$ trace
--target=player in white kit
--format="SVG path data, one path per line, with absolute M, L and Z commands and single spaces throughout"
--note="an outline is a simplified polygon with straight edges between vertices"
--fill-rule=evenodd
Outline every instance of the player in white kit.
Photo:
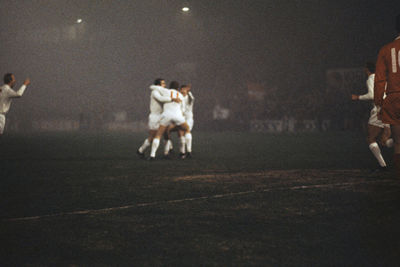
M 390 138 L 391 133 L 389 124 L 385 124 L 378 118 L 379 108 L 374 104 L 372 104 L 373 107 L 370 113 L 370 117 L 368 123 L 368 136 L 367 140 L 369 145 L 369 148 L 377 160 L 380 166 L 378 170 L 386 170 L 387 166 L 385 161 L 382 155 L 378 143 L 379 136 L 381 145 L 388 147 L 393 147 L 393 139 Z M 374 90 L 375 68 L 375 63 L 371 62 L 366 63 L 365 71 L 368 76 L 367 82 L 366 82 L 368 90 L 367 94 L 361 95 L 352 95 L 352 100 L 374 100 Z
M 194 98 L 193 94 L 189 91 L 191 90 L 191 85 L 182 85 L 180 88 L 180 92 L 183 96 L 182 112 L 187 124 L 188 124 L 190 131 L 192 131 L 194 123 L 193 116 L 193 112 Z M 168 134 L 167 135 L 168 141 L 165 148 L 164 154 L 167 154 L 171 148 L 170 146 L 171 142 L 170 137 L 170 132 L 177 131 L 180 142 L 180 155 L 179 153 L 180 158 L 191 158 L 192 148 L 191 143 L 189 144 L 186 143 L 186 139 L 183 131 L 179 129 L 174 125 L 170 125 L 167 130 Z
M 30 80 L 28 79 L 25 80 L 23 85 L 16 91 L 12 89 L 14 86 L 16 82 L 15 77 L 12 73 L 8 73 L 4 75 L 4 85 L 0 87 L 0 135 L 2 135 L 4 131 L 6 119 L 5 116 L 8 111 L 9 111 L 11 103 L 13 98 L 18 98 L 22 96 L 26 88 L 30 83 Z
M 161 116 L 160 125 L 155 137 L 153 140 L 151 152 L 150 156 L 150 160 L 154 159 L 159 145 L 161 136 L 163 136 L 169 125 L 177 125 L 179 129 L 183 130 L 185 138 L 185 143 L 191 147 L 191 142 L 192 138 L 189 127 L 184 118 L 182 110 L 184 111 L 183 102 L 179 103 L 178 101 L 174 102 L 164 103 L 164 110 Z M 172 98 L 177 98 L 183 101 L 183 95 L 176 90 L 179 88 L 179 84 L 173 80 L 170 85 L 170 89 L 168 93 Z
M 190 130 L 191 133 L 194 125 L 193 109 L 195 99 L 193 95 L 190 91 L 191 90 L 191 86 L 186 86 L 181 89 L 183 89 L 182 93 L 184 96 L 184 111 L 183 113 Z M 191 158 L 192 148 L 192 139 L 190 145 L 186 142 L 186 153 L 185 157 L 187 158 Z
M 144 152 L 151 144 L 156 134 L 159 127 L 159 124 L 163 110 L 163 104 L 173 101 L 181 101 L 173 98 L 169 95 L 169 90 L 165 88 L 166 84 L 164 79 L 158 77 L 153 84 L 157 86 L 150 86 L 151 93 L 150 100 L 150 111 L 148 124 L 149 130 L 149 137 L 145 139 L 145 140 L 141 147 L 137 150 L 137 154 L 142 158 L 144 157 Z M 163 90 L 166 90 L 162 93 L 162 92 Z

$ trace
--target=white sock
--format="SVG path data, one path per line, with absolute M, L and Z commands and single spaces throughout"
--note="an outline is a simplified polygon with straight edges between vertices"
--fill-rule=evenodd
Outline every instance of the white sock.
M 155 157 L 157 149 L 158 149 L 160 141 L 161 140 L 156 138 L 154 139 L 153 140 L 151 148 L 151 152 L 150 157 Z
M 190 153 L 192 152 L 192 135 L 191 133 L 187 133 L 185 136 L 186 146 L 187 152 Z
M 369 148 L 378 161 L 379 165 L 382 167 L 386 167 L 386 164 L 381 154 L 381 151 L 377 143 L 376 142 L 369 144 Z
M 164 148 L 164 155 L 168 155 L 169 154 L 170 146 L 170 140 L 166 140 Z
M 145 139 L 145 140 L 141 147 L 138 149 L 140 153 L 143 153 L 145 150 L 146 149 L 150 146 L 150 143 L 148 139 Z
M 181 137 L 180 138 L 180 153 L 184 154 L 185 152 L 185 137 L 183 136 Z
M 168 139 L 169 149 L 170 150 L 174 149 L 173 148 L 173 145 L 171 139 Z
M 393 147 L 394 143 L 393 139 L 391 138 L 387 140 L 385 144 L 386 146 L 386 147 L 390 148 Z

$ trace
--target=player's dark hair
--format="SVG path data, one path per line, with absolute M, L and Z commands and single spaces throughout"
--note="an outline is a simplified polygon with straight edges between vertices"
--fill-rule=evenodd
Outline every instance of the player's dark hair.
M 11 73 L 6 73 L 4 76 L 3 81 L 4 79 L 4 84 L 8 84 L 13 80 L 12 77 L 13 74 Z
M 170 84 L 169 88 L 172 89 L 178 89 L 179 87 L 179 83 L 176 81 L 172 81 Z
M 375 73 L 375 71 L 376 67 L 374 62 L 369 61 L 367 62 L 366 62 L 365 66 L 368 70 L 369 72 L 374 73 Z
M 396 18 L 396 29 L 399 34 L 400 32 L 400 14 L 398 14 Z
M 164 81 L 164 79 L 162 78 L 158 78 L 154 81 L 154 85 L 159 85 L 160 86 L 162 81 Z

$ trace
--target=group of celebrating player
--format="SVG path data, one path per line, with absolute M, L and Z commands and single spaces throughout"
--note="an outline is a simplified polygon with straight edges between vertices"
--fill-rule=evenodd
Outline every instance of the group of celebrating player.
M 149 130 L 149 136 L 145 140 L 142 145 L 137 151 L 138 157 L 145 158 L 145 151 L 149 146 L 151 149 L 149 160 L 155 160 L 157 150 L 160 144 L 160 140 L 163 136 L 165 140 L 164 155 L 168 159 L 172 150 L 171 132 L 176 131 L 178 134 L 180 142 L 179 152 L 179 157 L 183 159 L 192 157 L 192 136 L 191 131 L 193 127 L 193 109 L 194 99 L 193 95 L 190 91 L 192 86 L 186 85 L 179 86 L 179 82 L 173 81 L 170 84 L 169 89 L 166 88 L 166 83 L 164 79 L 158 77 L 150 87 L 151 92 L 150 99 L 150 111 L 148 124 Z

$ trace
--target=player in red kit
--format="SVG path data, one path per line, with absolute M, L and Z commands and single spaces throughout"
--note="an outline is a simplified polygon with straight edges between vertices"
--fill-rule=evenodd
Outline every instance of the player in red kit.
M 378 55 L 376 66 L 374 96 L 374 101 L 376 105 L 381 107 L 381 113 L 380 115 L 383 123 L 390 124 L 391 128 L 392 136 L 394 140 L 394 162 L 397 177 L 400 178 L 400 13 L 396 18 L 396 28 L 398 35 L 396 39 L 382 47 Z M 387 96 L 384 98 L 385 92 Z

